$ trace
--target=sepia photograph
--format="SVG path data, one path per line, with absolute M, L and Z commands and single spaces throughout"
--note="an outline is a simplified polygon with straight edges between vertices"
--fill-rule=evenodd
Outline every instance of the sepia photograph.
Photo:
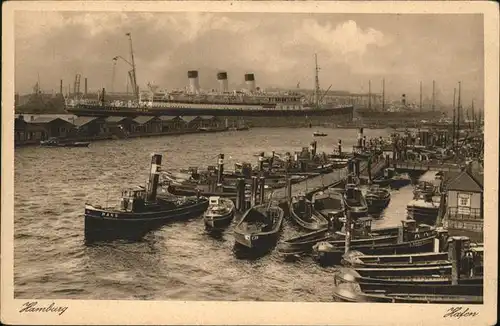
M 394 3 L 394 8 L 382 3 L 187 2 L 167 3 L 61 3 L 13 3 L 3 8 L 9 19 L 3 22 L 2 165 L 2 322 L 32 324 L 44 323 L 269 324 L 419 324 L 496 323 L 498 195 L 498 14 L 485 14 L 494 7 L 483 2 L 461 6 L 435 2 L 435 11 L 425 9 L 432 3 Z M 142 321 L 133 309 L 142 309 L 149 317 Z M 408 321 L 407 313 L 419 315 Z

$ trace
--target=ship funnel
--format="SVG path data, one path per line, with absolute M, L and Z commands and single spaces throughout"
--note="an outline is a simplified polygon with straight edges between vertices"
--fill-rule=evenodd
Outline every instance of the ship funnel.
M 255 91 L 255 77 L 253 73 L 249 73 L 251 74 L 245 74 L 245 81 L 247 88 L 248 91 L 253 92 Z
M 192 70 L 194 71 L 188 71 L 189 87 L 189 91 L 192 93 L 198 93 L 200 88 L 199 86 L 198 71 Z
M 219 85 L 219 91 L 222 92 L 227 92 L 228 90 L 228 85 L 227 72 L 221 72 L 217 73 L 217 78 Z

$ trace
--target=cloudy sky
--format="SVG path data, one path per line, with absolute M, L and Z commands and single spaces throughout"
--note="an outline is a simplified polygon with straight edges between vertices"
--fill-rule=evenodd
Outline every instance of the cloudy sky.
M 131 32 L 133 39 L 138 81 L 141 88 L 150 81 L 167 89 L 184 87 L 187 83 L 186 70 L 199 70 L 201 88 L 216 88 L 216 71 L 223 70 L 228 72 L 230 85 L 237 88 L 242 84 L 244 73 L 254 72 L 259 87 L 295 87 L 300 80 L 301 88 L 312 88 L 314 76 L 314 53 L 318 53 L 321 86 L 326 89 L 331 83 L 332 89 L 359 92 L 368 91 L 368 80 L 372 80 L 372 92 L 380 91 L 382 78 L 386 79 L 386 94 L 399 97 L 402 92 L 418 99 L 419 81 L 423 82 L 424 98 L 431 95 L 433 78 L 435 80 L 439 99 L 450 103 L 456 82 L 462 80 L 464 101 L 483 102 L 483 20 L 481 15 L 351 14 L 219 13 L 111 13 L 39 12 L 17 11 L 15 18 L 15 46 L 16 92 L 29 93 L 39 74 L 42 88 L 47 92 L 59 89 L 59 79 L 63 78 L 65 87 L 73 81 L 76 73 L 88 78 L 89 90 L 105 87 L 111 89 L 113 68 L 112 57 L 118 55 L 129 58 L 129 44 L 125 33 Z M 125 90 L 127 67 L 124 62 L 117 62 L 114 86 L 115 91 Z

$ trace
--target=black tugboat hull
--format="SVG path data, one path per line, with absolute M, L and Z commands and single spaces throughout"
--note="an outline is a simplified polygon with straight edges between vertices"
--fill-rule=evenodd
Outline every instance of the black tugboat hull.
M 169 222 L 177 220 L 193 218 L 202 215 L 204 211 L 208 208 L 208 199 L 199 203 L 181 208 L 165 211 L 160 211 L 145 213 L 126 213 L 88 208 L 85 209 L 85 242 L 120 239 L 137 240 L 142 238 L 149 232 L 158 228 Z
M 229 213 L 225 215 L 210 218 L 205 216 L 204 219 L 204 223 L 207 230 L 217 231 L 218 230 L 222 230 L 228 227 L 231 223 L 234 217 L 234 210 Z
M 256 251 L 260 252 L 261 251 L 266 251 L 275 246 L 277 242 L 280 232 L 270 234 L 266 235 L 248 235 L 237 233 L 234 234 L 235 242 L 235 247 L 237 250 Z
M 366 201 L 368 206 L 368 213 L 371 214 L 376 214 L 382 212 L 389 205 L 391 197 L 383 198 L 374 198 L 366 197 Z
M 290 215 L 292 219 L 296 224 L 309 231 L 313 231 L 322 230 L 328 227 L 328 220 L 321 214 L 313 210 L 312 215 L 314 217 L 314 221 L 307 221 L 302 217 L 300 213 L 297 212 L 295 202 L 289 205 L 290 211 Z
M 277 214 L 274 218 L 271 228 L 267 230 L 248 230 L 242 225 L 250 219 L 249 217 L 254 210 L 258 211 L 258 209 L 262 210 L 266 205 L 258 205 L 260 206 L 255 206 L 247 211 L 235 227 L 234 231 L 235 247 L 237 249 L 243 249 L 246 251 L 256 251 L 260 252 L 269 250 L 275 246 L 282 229 L 284 214 L 283 208 L 275 207 L 270 209 L 274 209 Z
M 439 208 L 424 208 L 408 206 L 407 209 L 407 213 L 408 219 L 411 219 L 416 221 L 417 225 L 421 224 L 434 225 L 435 225 L 439 212 Z
M 398 179 L 396 180 L 391 180 L 390 185 L 391 188 L 397 190 L 406 186 L 412 183 L 410 179 Z

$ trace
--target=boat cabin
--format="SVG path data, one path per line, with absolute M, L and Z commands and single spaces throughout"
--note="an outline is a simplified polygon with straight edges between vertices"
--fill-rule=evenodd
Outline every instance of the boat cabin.
M 250 178 L 252 174 L 252 166 L 250 163 L 244 162 L 242 163 L 235 163 L 235 172 L 241 174 L 247 178 Z
M 220 196 L 212 196 L 210 197 L 209 198 L 209 205 L 212 206 L 216 206 L 220 205 Z
M 355 220 L 354 225 L 353 233 L 356 235 L 366 236 L 370 234 L 371 232 L 372 222 L 372 218 L 368 217 L 360 217 Z
M 396 172 L 394 168 L 385 168 L 384 171 L 384 177 L 387 179 L 393 178 L 395 176 Z
M 146 191 L 142 187 L 138 189 L 129 189 L 122 191 L 121 209 L 126 212 L 136 212 L 141 210 L 144 206 L 145 201 L 146 197 Z

